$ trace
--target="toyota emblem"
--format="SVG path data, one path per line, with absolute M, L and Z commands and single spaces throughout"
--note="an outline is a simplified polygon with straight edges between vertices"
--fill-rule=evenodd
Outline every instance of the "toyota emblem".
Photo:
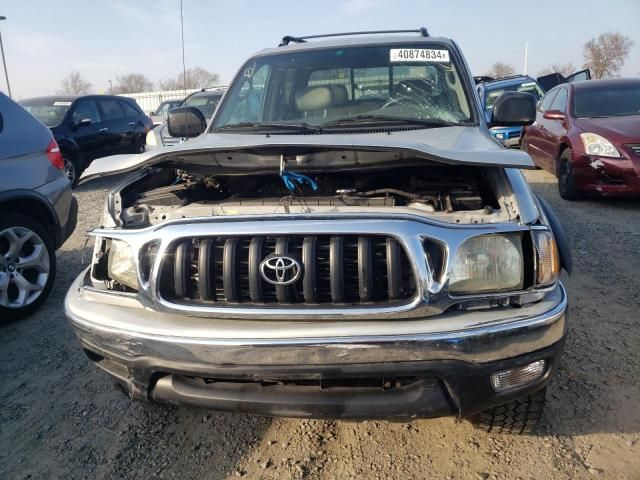
M 302 267 L 299 261 L 290 256 L 282 254 L 271 254 L 264 259 L 260 265 L 260 272 L 263 279 L 267 282 L 274 285 L 283 286 L 292 284 L 298 280 L 302 273 Z

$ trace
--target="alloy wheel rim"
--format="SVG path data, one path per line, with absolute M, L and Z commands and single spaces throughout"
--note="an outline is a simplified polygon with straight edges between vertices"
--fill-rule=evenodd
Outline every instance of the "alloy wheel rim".
M 75 179 L 75 168 L 72 162 L 69 160 L 65 158 L 64 161 L 64 173 L 72 184 Z
M 16 226 L 18 227 L 10 227 L 0 231 L 0 306 L 8 308 L 21 308 L 32 304 L 40 296 L 46 285 L 49 278 L 51 264 L 48 250 L 41 237 L 29 228 Z

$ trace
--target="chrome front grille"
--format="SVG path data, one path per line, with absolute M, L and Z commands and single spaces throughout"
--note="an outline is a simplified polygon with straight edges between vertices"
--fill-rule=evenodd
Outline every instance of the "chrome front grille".
M 168 301 L 183 304 L 222 306 L 245 305 L 305 305 L 309 306 L 344 305 L 369 305 L 400 304 L 413 298 L 417 292 L 414 273 L 405 250 L 394 237 L 381 235 L 288 235 L 284 236 L 213 236 L 178 239 L 167 249 L 158 279 L 160 297 Z M 302 267 L 301 277 L 290 285 L 275 285 L 264 280 L 260 270 L 260 263 L 271 254 L 287 255 L 297 260 Z
M 630 144 L 628 146 L 633 153 L 638 156 L 640 156 L 640 144 Z

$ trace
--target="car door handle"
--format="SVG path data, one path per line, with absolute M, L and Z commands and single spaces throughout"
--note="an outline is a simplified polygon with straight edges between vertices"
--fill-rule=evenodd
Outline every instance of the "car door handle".
M 107 133 L 109 129 L 106 127 L 102 128 L 100 128 L 99 131 L 99 133 Z
M 131 126 L 135 126 L 136 124 L 136 122 L 131 122 L 127 125 Z

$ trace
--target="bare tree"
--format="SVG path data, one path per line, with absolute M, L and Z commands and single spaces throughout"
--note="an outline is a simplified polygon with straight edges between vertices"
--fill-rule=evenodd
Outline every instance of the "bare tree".
M 60 92 L 66 94 L 82 94 L 89 93 L 92 87 L 91 83 L 87 81 L 82 77 L 80 73 L 76 71 L 72 71 L 66 77 L 61 80 L 61 87 Z
M 189 89 L 206 88 L 216 85 L 219 81 L 219 75 L 208 71 L 200 67 L 195 67 L 186 70 L 186 74 L 183 81 L 183 74 L 181 73 L 174 78 L 168 79 L 160 82 L 159 84 L 161 89 L 166 90 L 179 90 L 185 88 Z
M 559 64 L 561 63 L 553 63 L 548 66 L 542 70 L 537 74 L 540 76 L 555 73 L 559 73 L 565 77 L 567 77 L 576 72 L 577 68 L 573 65 L 575 64 L 568 62 L 570 63 Z
M 618 32 L 606 32 L 590 40 L 584 45 L 583 49 L 584 67 L 590 69 L 593 78 L 598 79 L 609 77 L 617 76 L 623 67 L 633 45 L 633 41 L 629 37 Z
M 111 93 L 115 94 L 132 93 L 144 92 L 153 90 L 153 83 L 147 77 L 142 74 L 136 73 L 132 73 L 116 78 L 116 84 L 113 88 Z
M 491 68 L 491 69 L 486 75 L 496 78 L 500 78 L 516 74 L 515 73 L 515 69 L 511 65 L 505 64 L 501 62 L 496 62 Z

